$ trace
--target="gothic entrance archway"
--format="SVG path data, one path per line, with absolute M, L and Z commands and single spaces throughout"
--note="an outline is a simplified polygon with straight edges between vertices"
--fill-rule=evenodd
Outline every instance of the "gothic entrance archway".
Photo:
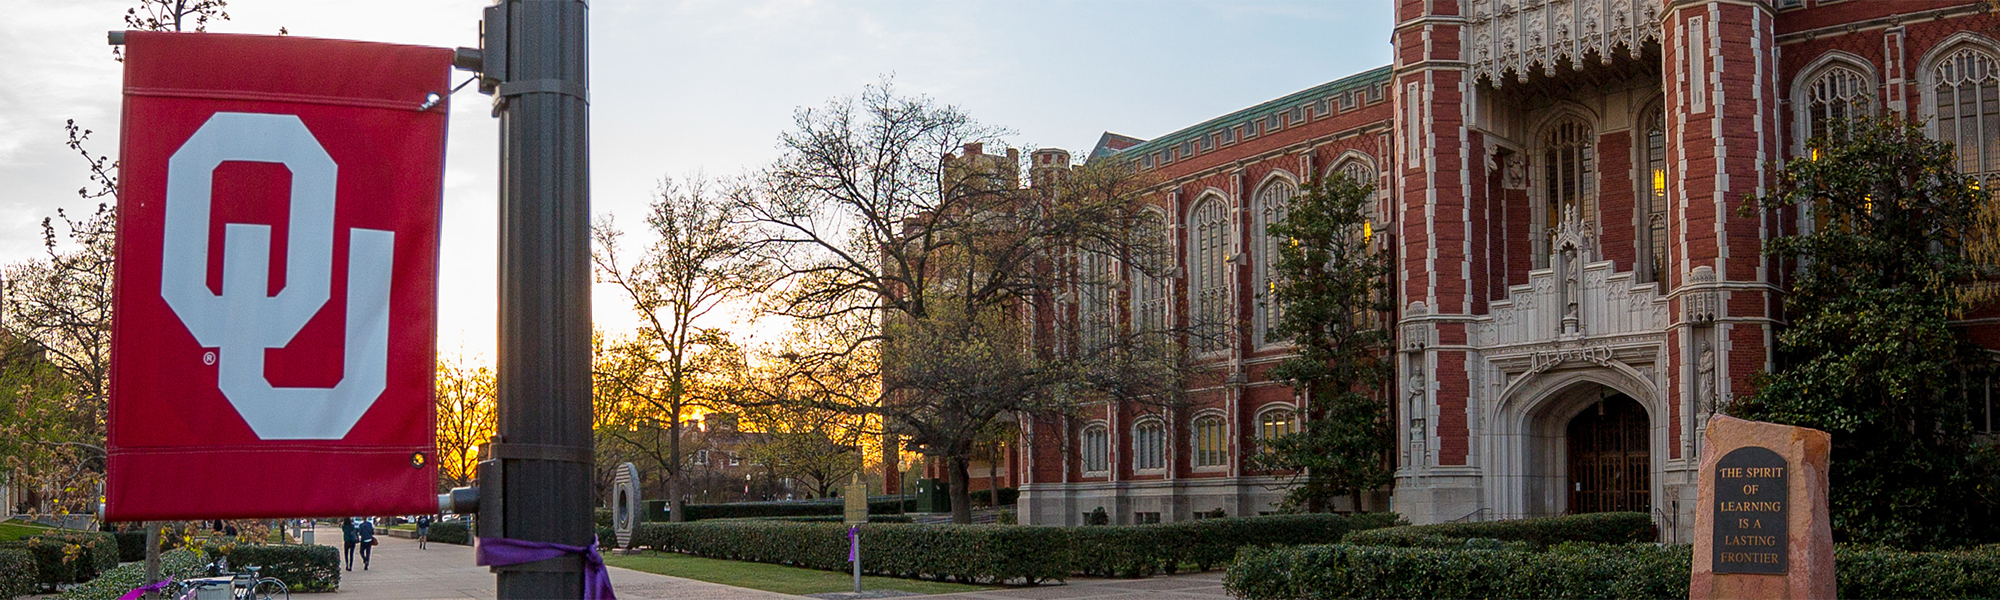
M 1649 452 L 1649 428 L 1647 412 L 1640 404 L 1624 394 L 1613 394 L 1584 409 L 1569 421 L 1567 428 L 1568 513 L 1624 511 L 1651 512 L 1651 464 Z

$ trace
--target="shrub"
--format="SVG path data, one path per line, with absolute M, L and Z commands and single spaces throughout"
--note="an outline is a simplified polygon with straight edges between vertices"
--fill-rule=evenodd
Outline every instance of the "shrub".
M 1452 523 L 1381 528 L 1349 534 L 1343 542 L 1356 545 L 1411 547 L 1453 547 L 1470 538 L 1486 538 L 1509 542 L 1524 542 L 1541 549 L 1565 542 L 1588 542 L 1618 544 L 1655 541 L 1656 531 L 1650 516 L 1643 513 L 1626 512 L 1622 513 L 1593 513 L 1567 516 L 1470 523 Z M 1457 543 L 1444 541 L 1456 538 Z
M 840 516 L 844 514 L 844 503 L 839 498 L 805 501 L 748 502 L 721 504 L 687 504 L 684 521 L 693 521 L 732 518 L 760 518 L 814 516 Z M 898 497 L 874 497 L 868 501 L 870 514 L 898 514 L 904 512 L 903 501 Z
M 1038 581 L 1064 578 L 1073 573 L 1102 576 L 1142 577 L 1161 571 L 1172 573 L 1187 564 L 1203 570 L 1228 563 L 1242 546 L 1334 542 L 1350 531 L 1397 524 L 1397 517 L 1387 513 L 1359 515 L 1318 514 L 1216 519 L 1153 525 L 1069 528 L 992 525 L 924 525 L 870 524 L 863 529 L 863 571 L 902 577 L 916 577 L 984 582 Z M 798 520 L 714 520 L 697 523 L 643 523 L 634 544 L 659 550 L 735 560 L 745 560 L 832 570 L 847 570 L 845 528 L 838 523 L 802 522 Z
M 36 579 L 37 567 L 35 556 L 26 549 L 0 549 L 0 599 L 9 599 L 32 594 L 37 591 L 38 583 Z
M 113 534 L 117 543 L 119 562 L 131 562 L 144 560 L 146 552 L 145 543 L 147 535 L 145 531 L 120 531 Z
M 814 515 L 808 516 L 753 518 L 707 519 L 711 521 L 766 521 L 844 523 L 845 519 L 844 515 Z M 910 523 L 914 520 L 909 515 L 893 514 L 886 515 L 872 514 L 868 518 L 868 523 Z
M 144 585 L 144 564 L 127 564 L 118 567 L 84 584 L 65 591 L 61 596 L 62 600 L 111 600 L 119 598 L 129 590 Z M 180 579 L 202 576 L 207 560 L 198 552 L 188 549 L 165 550 L 161 555 L 162 574 Z
M 1402 597 L 1455 598 L 1525 597 L 1544 598 L 1654 598 L 1687 597 L 1692 558 L 1690 546 L 1622 545 L 1568 542 L 1538 552 L 1515 549 L 1444 549 L 1347 544 L 1245 549 L 1230 568 L 1224 582 L 1231 593 L 1244 599 Z M 2000 553 L 1984 549 L 1938 552 L 1907 552 L 1891 549 L 1841 546 L 1836 553 L 1837 596 L 1847 598 L 2000 598 Z
M 89 578 L 80 575 L 89 569 L 89 559 L 83 558 L 85 550 L 80 546 L 60 541 L 35 537 L 8 542 L 0 542 L 0 549 L 12 549 L 28 553 L 34 562 L 33 579 L 38 588 L 52 589 L 60 585 L 84 581 Z
M 614 527 L 614 515 L 612 510 L 608 508 L 597 508 L 593 510 L 593 523 L 596 528 L 605 529 Z
M 291 592 L 329 592 L 338 590 L 340 578 L 340 553 L 335 547 L 315 545 L 238 544 L 226 552 L 232 570 L 239 571 L 252 566 L 261 567 L 260 576 L 276 578 L 283 582 Z
M 1905 552 L 1884 548 L 1841 547 L 1836 550 L 1837 596 L 1845 598 L 2000 598 L 2000 553 L 1991 545 L 1964 551 L 1928 552 Z
M 472 543 L 469 524 L 460 522 L 440 522 L 432 524 L 429 530 L 429 541 L 435 543 L 443 543 L 461 545 L 471 545 Z
M 120 548 L 115 535 L 108 532 L 59 530 L 32 536 L 33 538 L 51 540 L 78 546 L 82 549 L 78 556 L 81 561 L 76 567 L 77 582 L 87 581 L 118 566 L 120 559 Z
M 1062 528 L 988 525 L 930 526 L 907 524 L 871 524 L 862 527 L 862 566 L 864 573 L 976 582 L 1042 581 L 1065 578 L 1069 571 L 1068 539 Z M 642 525 L 635 544 L 665 551 L 732 560 L 742 560 L 829 570 L 848 570 L 846 527 L 837 523 L 807 523 L 772 521 L 713 521 L 692 523 L 650 523 Z
M 1231 594 L 1249 600 L 1390 597 L 1458 598 L 1687 598 L 1691 557 L 1688 546 L 1569 544 L 1547 552 L 1470 549 L 1451 550 L 1340 544 L 1244 549 L 1230 568 L 1224 582 Z
M 999 488 L 999 505 L 1013 505 L 1017 504 L 1019 493 L 1017 488 Z M 975 505 L 992 505 L 991 498 L 994 493 L 990 490 L 976 490 L 969 494 Z

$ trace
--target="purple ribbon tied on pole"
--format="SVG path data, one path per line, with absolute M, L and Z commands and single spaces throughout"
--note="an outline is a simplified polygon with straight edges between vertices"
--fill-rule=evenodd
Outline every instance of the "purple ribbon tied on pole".
M 500 538 L 478 537 L 475 544 L 476 564 L 480 566 L 501 567 L 523 564 L 556 558 L 569 554 L 582 555 L 585 562 L 583 599 L 588 600 L 616 600 L 605 564 L 598 550 L 598 541 L 594 538 L 589 546 L 572 546 L 554 543 Z
M 846 536 L 850 542 L 850 550 L 848 558 L 848 562 L 853 562 L 858 561 L 858 526 L 851 526 Z
M 138 600 L 148 593 L 164 590 L 174 582 L 174 577 L 168 577 L 167 579 L 137 588 L 132 589 L 120 597 L 119 600 Z

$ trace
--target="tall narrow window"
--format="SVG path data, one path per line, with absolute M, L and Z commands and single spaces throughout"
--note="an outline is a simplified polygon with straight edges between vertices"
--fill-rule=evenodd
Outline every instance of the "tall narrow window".
M 1134 428 L 1133 443 L 1133 469 L 1138 470 L 1161 469 L 1165 467 L 1165 425 L 1161 420 L 1153 418 L 1140 421 Z
M 1949 54 L 1934 66 L 1935 127 L 1940 140 L 1956 144 L 1959 170 L 1967 174 L 1980 176 L 1980 180 L 1990 183 L 1989 176 L 2000 169 L 2000 69 L 1993 54 L 1977 47 L 1965 47 Z
M 1084 354 L 1094 353 L 1108 345 L 1113 335 L 1115 324 L 1112 257 L 1103 253 L 1081 249 L 1078 253 L 1079 266 L 1078 299 L 1079 338 L 1080 348 Z
M 1138 234 L 1141 248 L 1139 259 L 1132 268 L 1131 280 L 1135 282 L 1132 293 L 1134 331 L 1141 332 L 1159 332 L 1167 329 L 1169 278 L 1164 275 L 1172 265 L 1173 258 L 1168 243 L 1164 216 L 1157 212 L 1147 210 L 1142 217 Z
M 1227 449 L 1226 426 L 1221 416 L 1207 415 L 1195 419 L 1193 423 L 1193 467 L 1212 467 L 1225 465 L 1227 460 Z
M 1589 125 L 1571 117 L 1549 127 L 1543 134 L 1543 172 L 1542 193 L 1544 202 L 1543 233 L 1538 237 L 1541 247 L 1535 256 L 1538 267 L 1547 267 L 1548 237 L 1566 219 L 1575 218 L 1586 226 L 1594 228 L 1596 220 L 1594 156 L 1594 135 Z
M 1210 196 L 1199 202 L 1191 215 L 1189 235 L 1190 267 L 1192 282 L 1192 317 L 1190 325 L 1195 335 L 1193 346 L 1200 351 L 1216 351 L 1227 347 L 1227 328 L 1230 302 L 1226 270 L 1230 245 L 1230 223 L 1222 197 Z
M 1297 189 L 1291 182 L 1281 180 L 1270 182 L 1257 196 L 1258 220 L 1254 238 L 1261 240 L 1255 281 L 1260 282 L 1255 295 L 1257 300 L 1258 342 L 1264 344 L 1285 341 L 1276 329 L 1283 315 L 1282 305 L 1275 301 L 1275 291 L 1280 279 L 1274 268 L 1281 239 L 1268 234 L 1268 227 L 1283 220 Z
M 1379 184 L 1374 167 L 1369 161 L 1358 157 L 1349 157 L 1341 161 L 1331 170 L 1332 174 L 1344 175 L 1356 184 L 1373 187 Z M 1378 188 L 1371 198 L 1368 215 L 1370 230 L 1364 231 L 1364 235 L 1372 235 L 1374 222 L 1382 222 L 1386 213 L 1382 204 L 1387 195 Z
M 1641 282 L 1657 282 L 1663 280 L 1667 257 L 1667 226 L 1666 157 L 1663 113 L 1656 109 L 1645 120 L 1645 154 L 1646 192 L 1640 203 L 1642 211 L 1638 238 L 1641 244 L 1639 275 Z
M 1804 88 L 1805 96 L 1799 104 L 1800 110 L 1804 111 L 1805 136 L 1809 139 L 1822 138 L 1834 134 L 1833 128 L 1835 123 L 1861 116 L 1872 114 L 1872 87 L 1861 74 L 1847 67 L 1833 66 L 1820 71 Z
M 1108 470 L 1108 428 L 1103 425 L 1092 425 L 1085 429 L 1082 438 L 1082 448 L 1083 470 L 1087 472 L 1100 472 Z

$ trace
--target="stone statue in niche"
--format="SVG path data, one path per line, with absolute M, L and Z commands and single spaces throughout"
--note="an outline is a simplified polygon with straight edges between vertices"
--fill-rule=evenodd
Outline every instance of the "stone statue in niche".
M 1716 401 L 1714 380 L 1716 367 L 1713 347 L 1706 341 L 1700 343 L 1700 348 L 1696 362 L 1697 372 L 1697 400 L 1699 408 L 1702 412 L 1713 414 L 1718 408 Z

